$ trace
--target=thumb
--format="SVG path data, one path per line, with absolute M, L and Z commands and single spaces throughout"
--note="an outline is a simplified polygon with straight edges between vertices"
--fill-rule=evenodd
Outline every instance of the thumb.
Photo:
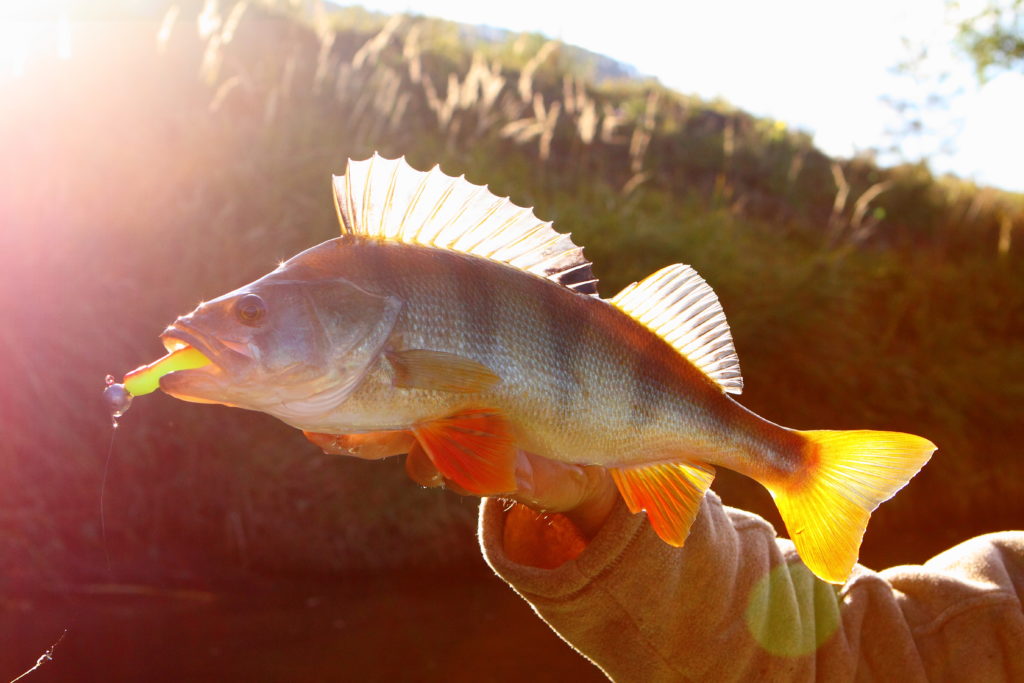
M 547 512 L 560 512 L 576 508 L 603 490 L 608 476 L 604 468 L 571 464 L 556 461 L 521 451 L 518 458 L 516 474 L 518 489 L 513 498 L 536 509 Z
M 443 488 L 459 495 L 467 496 L 475 494 L 463 488 L 451 480 L 444 477 L 419 443 L 415 442 L 410 448 L 405 461 L 405 469 L 408 476 L 414 481 L 422 486 L 430 488 Z
M 410 448 L 405 461 L 405 469 L 408 476 L 414 481 L 424 487 L 439 487 L 444 485 L 445 481 L 443 476 L 430 459 L 419 443 L 415 442 Z

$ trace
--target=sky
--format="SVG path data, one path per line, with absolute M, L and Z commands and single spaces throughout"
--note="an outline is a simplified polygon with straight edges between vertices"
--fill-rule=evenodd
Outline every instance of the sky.
M 880 150 L 879 162 L 886 165 L 927 157 L 934 172 L 951 172 L 979 183 L 1024 193 L 1024 137 L 1018 120 L 1024 119 L 1024 73 L 1005 72 L 979 86 L 970 63 L 953 49 L 954 15 L 945 0 L 800 0 L 629 0 L 611 3 L 541 0 L 498 2 L 458 0 L 363 0 L 357 4 L 386 13 L 407 12 L 519 31 L 538 32 L 631 65 L 676 91 L 728 102 L 755 115 L 769 117 L 812 134 L 818 147 L 831 155 L 846 157 L 868 150 Z M 71 48 L 66 18 L 56 23 L 4 21 L 0 10 L 0 76 L 21 71 L 26 55 L 43 45 L 65 57 Z M 947 106 L 925 109 L 923 133 L 899 136 L 892 133 L 906 124 L 882 98 L 923 102 L 930 94 L 940 94 Z M 917 79 L 893 73 L 893 68 L 927 45 L 929 58 L 920 65 Z M 0 7 L 50 7 L 44 0 L 0 0 Z M 974 13 L 984 0 L 959 0 L 962 14 Z
M 878 157 L 883 164 L 929 156 L 932 169 L 1015 191 L 1024 191 L 1024 138 L 1019 121 L 1024 118 L 1024 73 L 1004 73 L 979 87 L 969 63 L 953 51 L 951 17 L 942 0 L 762 0 L 579 2 L 528 0 L 501 3 L 458 0 L 367 0 L 358 4 L 377 12 L 408 12 L 519 31 L 538 32 L 630 64 L 675 90 L 709 99 L 720 98 L 755 115 L 770 117 L 813 134 L 816 144 L 830 155 L 849 156 L 866 149 L 884 150 L 899 142 L 899 151 Z M 900 118 L 882 97 L 923 99 L 932 91 L 948 95 L 958 91 L 945 110 L 928 110 L 923 134 L 898 139 L 890 131 L 900 128 Z M 919 80 L 893 74 L 891 69 L 914 54 L 905 44 L 930 47 Z

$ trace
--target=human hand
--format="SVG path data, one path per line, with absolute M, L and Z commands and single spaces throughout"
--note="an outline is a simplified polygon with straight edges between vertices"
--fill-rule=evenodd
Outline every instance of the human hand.
M 570 519 L 588 540 L 600 529 L 614 505 L 618 492 L 607 470 L 598 466 L 585 466 L 562 463 L 519 450 L 516 458 L 515 469 L 516 489 L 500 496 L 523 504 L 541 513 L 560 513 Z M 405 464 L 407 475 L 424 487 L 443 487 L 462 495 L 473 495 L 444 477 L 408 431 L 392 431 L 361 434 L 322 434 L 305 432 L 305 436 L 325 452 L 375 460 L 408 452 Z
M 613 481 L 605 468 L 597 466 L 582 466 L 555 461 L 520 450 L 516 459 L 515 474 L 517 489 L 501 496 L 525 505 L 541 513 L 561 513 L 573 523 L 587 541 L 591 539 L 604 524 L 614 505 L 617 495 Z M 423 450 L 413 445 L 406 459 L 406 472 L 415 482 L 428 487 L 444 487 L 461 495 L 473 495 L 454 483 L 444 478 Z
M 603 467 L 567 464 L 518 450 L 515 462 L 516 489 L 499 496 L 520 503 L 511 507 L 506 517 L 504 536 L 505 549 L 510 558 L 521 563 L 546 568 L 553 568 L 578 555 L 604 524 L 614 506 L 618 494 L 610 475 Z M 306 437 L 325 452 L 374 460 L 406 453 L 405 469 L 409 477 L 424 487 L 443 487 L 462 495 L 474 495 L 443 476 L 409 431 L 393 431 L 361 434 L 336 435 L 305 432 Z

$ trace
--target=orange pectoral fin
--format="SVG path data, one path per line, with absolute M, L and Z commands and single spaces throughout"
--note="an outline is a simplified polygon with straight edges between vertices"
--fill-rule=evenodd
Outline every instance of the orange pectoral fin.
M 429 458 L 443 475 L 467 491 L 482 496 L 509 493 L 515 490 L 516 445 L 507 422 L 503 416 L 495 410 L 483 409 L 468 409 L 447 417 L 414 425 L 412 431 Z
M 610 473 L 630 511 L 635 513 L 645 509 L 652 527 L 661 539 L 674 546 L 681 547 L 687 537 L 691 526 L 698 513 L 701 502 L 714 477 L 714 469 L 708 465 L 686 462 L 668 462 L 641 466 L 634 466 L 610 469 Z
M 326 454 L 345 455 L 370 460 L 380 459 L 409 452 L 415 444 L 415 439 L 411 432 L 404 430 L 387 431 L 351 434 L 329 434 L 309 432 L 303 432 L 307 439 L 322 449 Z

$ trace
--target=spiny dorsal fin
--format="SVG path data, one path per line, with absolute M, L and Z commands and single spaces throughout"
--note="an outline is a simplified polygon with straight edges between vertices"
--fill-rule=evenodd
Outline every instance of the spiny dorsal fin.
M 436 166 L 428 172 L 416 171 L 403 158 L 389 160 L 375 154 L 365 161 L 349 161 L 344 176 L 334 176 L 335 198 L 343 233 L 418 244 L 459 251 L 503 262 L 562 284 L 579 293 L 595 295 L 597 290 L 590 264 L 568 234 L 557 233 L 549 222 L 540 221 L 530 209 L 514 205 L 509 199 L 495 196 L 485 186 L 475 185 L 460 177 L 447 176 Z
M 613 305 L 643 324 L 670 344 L 728 393 L 741 394 L 743 384 L 738 359 L 723 310 L 712 288 L 689 266 L 677 264 L 662 269 L 638 283 L 631 284 L 610 300 Z

